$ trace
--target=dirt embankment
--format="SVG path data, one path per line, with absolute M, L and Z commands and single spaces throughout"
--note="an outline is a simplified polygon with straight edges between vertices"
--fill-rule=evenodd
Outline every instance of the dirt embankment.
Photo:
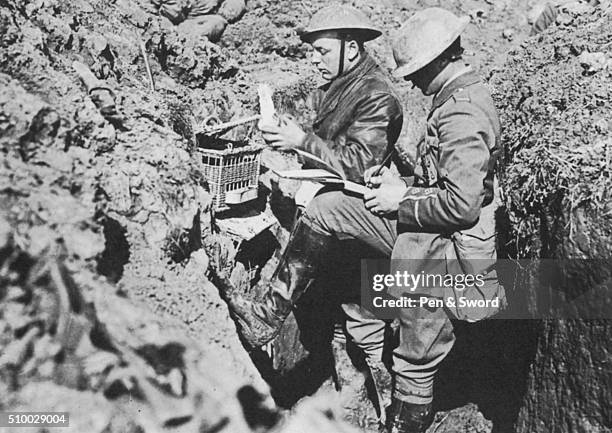
M 194 129 L 212 115 L 224 121 L 257 112 L 255 82 L 266 81 L 276 85 L 279 105 L 301 116 L 304 96 L 318 82 L 296 33 L 312 13 L 328 2 L 251 0 L 245 13 L 231 18 L 218 2 L 211 10 L 213 31 L 226 27 L 217 45 L 202 35 L 203 19 L 189 18 L 190 9 L 162 10 L 158 1 L 44 1 L 2 0 L 0 4 L 0 293 L 2 305 L 0 320 L 1 372 L 0 409 L 70 410 L 74 431 L 155 431 L 161 427 L 181 426 L 186 431 L 247 431 L 252 428 L 268 429 L 280 418 L 263 382 L 237 337 L 225 306 L 205 275 L 208 259 L 200 247 L 211 226 L 210 199 L 194 148 Z M 474 19 L 465 37 L 466 59 L 488 78 L 505 52 L 527 33 L 526 13 L 528 2 L 471 0 L 447 6 Z M 440 3 L 435 1 L 359 0 L 352 3 L 366 11 L 385 32 L 384 37 L 368 45 L 371 53 L 390 69 L 389 35 L 415 10 Z M 402 142 L 406 153 L 413 156 L 412 139 L 419 134 L 427 102 L 403 82 L 396 83 L 407 110 Z M 285 426 L 288 432 L 305 423 L 336 423 L 320 415 L 330 404 L 314 401 Z M 150 90 L 141 42 L 150 64 L 156 90 Z M 479 431 L 491 427 L 478 413 Z M 71 317 L 70 327 L 59 317 Z
M 585 226 L 587 213 L 592 220 L 610 215 L 610 102 L 612 87 L 610 83 L 610 15 L 605 5 L 594 7 L 584 3 L 576 3 L 557 19 L 563 23 L 553 26 L 543 33 L 524 42 L 520 48 L 510 52 L 504 71 L 495 75 L 492 80 L 504 127 L 505 169 L 502 173 L 513 232 L 513 253 L 521 257 L 552 257 L 564 254 L 573 257 L 590 257 L 605 256 L 608 250 L 606 233 L 610 232 L 603 219 L 598 227 Z
M 612 227 L 612 143 L 611 139 L 612 75 L 612 3 L 602 2 L 598 6 L 582 3 L 571 4 L 557 17 L 557 24 L 510 53 L 504 71 L 492 79 L 505 128 L 506 167 L 503 176 L 509 232 L 507 248 L 511 255 L 522 258 L 555 259 L 559 278 L 538 278 L 540 267 L 537 261 L 526 275 L 525 291 L 512 294 L 515 299 L 525 301 L 530 312 L 541 317 L 544 311 L 550 319 L 533 322 L 537 343 L 516 428 L 520 432 L 610 431 L 612 423 L 609 401 L 612 388 L 612 376 L 608 366 L 612 347 L 610 343 L 610 284 L 612 277 L 610 270 Z
M 206 280 L 207 257 L 201 252 L 201 226 L 208 227 L 210 198 L 195 155 L 191 154 L 193 129 L 198 117 L 192 107 L 207 111 L 203 88 L 208 81 L 235 73 L 227 54 L 204 38 L 185 32 L 134 2 L 7 2 L 0 4 L 0 111 L 2 263 L 2 312 L 0 316 L 2 388 L 0 405 L 5 410 L 64 410 L 70 412 L 73 431 L 151 431 L 176 426 L 195 431 L 207 430 L 250 431 L 243 408 L 273 407 L 264 384 L 241 345 L 216 288 Z M 144 41 L 155 79 L 156 91 L 150 91 L 139 41 Z M 229 116 L 236 114 L 229 105 L 222 114 Z M 252 382 L 258 389 L 243 387 Z M 108 107 L 109 94 L 115 108 Z

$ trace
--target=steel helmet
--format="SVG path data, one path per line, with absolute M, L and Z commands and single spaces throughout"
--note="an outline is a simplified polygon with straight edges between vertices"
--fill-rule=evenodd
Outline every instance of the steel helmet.
M 393 54 L 397 67 L 393 72 L 394 77 L 404 77 L 412 74 L 428 64 L 445 51 L 463 32 L 470 20 L 468 16 L 458 17 L 445 9 L 433 7 L 417 12 L 402 25 L 393 41 Z
M 306 29 L 300 36 L 303 41 L 310 43 L 316 34 L 327 31 L 338 31 L 352 35 L 364 42 L 372 40 L 379 36 L 383 33 L 372 25 L 369 19 L 360 11 L 353 7 L 345 5 L 337 4 L 325 7 L 313 15 Z

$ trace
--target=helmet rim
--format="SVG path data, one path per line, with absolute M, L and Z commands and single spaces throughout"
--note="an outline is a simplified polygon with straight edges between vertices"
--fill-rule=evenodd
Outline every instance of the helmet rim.
M 319 34 L 325 32 L 339 32 L 348 34 L 363 42 L 372 40 L 382 35 L 382 31 L 374 26 L 363 12 L 351 6 L 337 4 L 328 6 L 323 8 L 313 15 L 307 27 L 300 36 L 302 41 L 309 43 Z
M 449 11 L 439 8 L 429 8 L 417 13 L 403 24 L 393 42 L 393 53 L 395 62 L 397 66 L 392 75 L 398 78 L 409 76 L 424 67 L 444 52 L 464 31 L 471 19 L 467 16 L 457 17 Z M 439 32 L 441 28 L 444 33 L 441 38 Z M 428 47 L 422 50 L 421 47 Z

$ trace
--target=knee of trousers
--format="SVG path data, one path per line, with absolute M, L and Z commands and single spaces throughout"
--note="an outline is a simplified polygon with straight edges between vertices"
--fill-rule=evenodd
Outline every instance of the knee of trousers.
M 365 352 L 366 356 L 377 355 L 382 355 L 385 339 L 385 331 L 386 325 L 384 321 L 378 319 L 369 312 L 356 304 L 343 304 L 342 307 L 346 317 L 346 331 L 355 345 Z
M 440 309 L 430 312 L 423 309 L 407 309 L 400 312 L 399 344 L 394 351 L 394 357 L 401 358 L 406 362 L 416 367 L 421 366 L 426 369 L 439 364 L 447 355 L 453 347 L 455 340 L 453 325 L 444 310 Z
M 345 196 L 341 191 L 328 191 L 315 196 L 309 203 L 304 212 L 303 216 L 310 224 L 313 228 L 323 231 L 328 231 L 328 222 L 339 214 L 339 208 Z

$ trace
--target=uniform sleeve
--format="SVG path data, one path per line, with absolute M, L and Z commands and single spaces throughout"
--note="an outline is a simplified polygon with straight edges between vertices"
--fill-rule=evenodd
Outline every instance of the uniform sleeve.
M 456 102 L 447 115 L 441 114 L 438 127 L 439 137 L 439 187 L 431 188 L 409 188 L 400 205 L 398 215 L 399 223 L 417 230 L 442 233 L 455 231 L 467 228 L 474 224 L 479 217 L 485 193 L 484 182 L 487 172 L 490 154 L 487 143 L 491 133 L 489 123 L 479 110 L 468 102 Z
M 376 93 L 365 97 L 355 110 L 352 121 L 345 133 L 341 134 L 334 140 L 325 140 L 313 133 L 308 133 L 304 141 L 300 147 L 320 158 L 344 175 L 346 179 L 356 182 L 363 183 L 363 172 L 368 168 L 382 161 L 388 148 L 394 145 L 400 133 L 402 124 L 402 111 L 399 103 L 395 97 L 386 93 Z

